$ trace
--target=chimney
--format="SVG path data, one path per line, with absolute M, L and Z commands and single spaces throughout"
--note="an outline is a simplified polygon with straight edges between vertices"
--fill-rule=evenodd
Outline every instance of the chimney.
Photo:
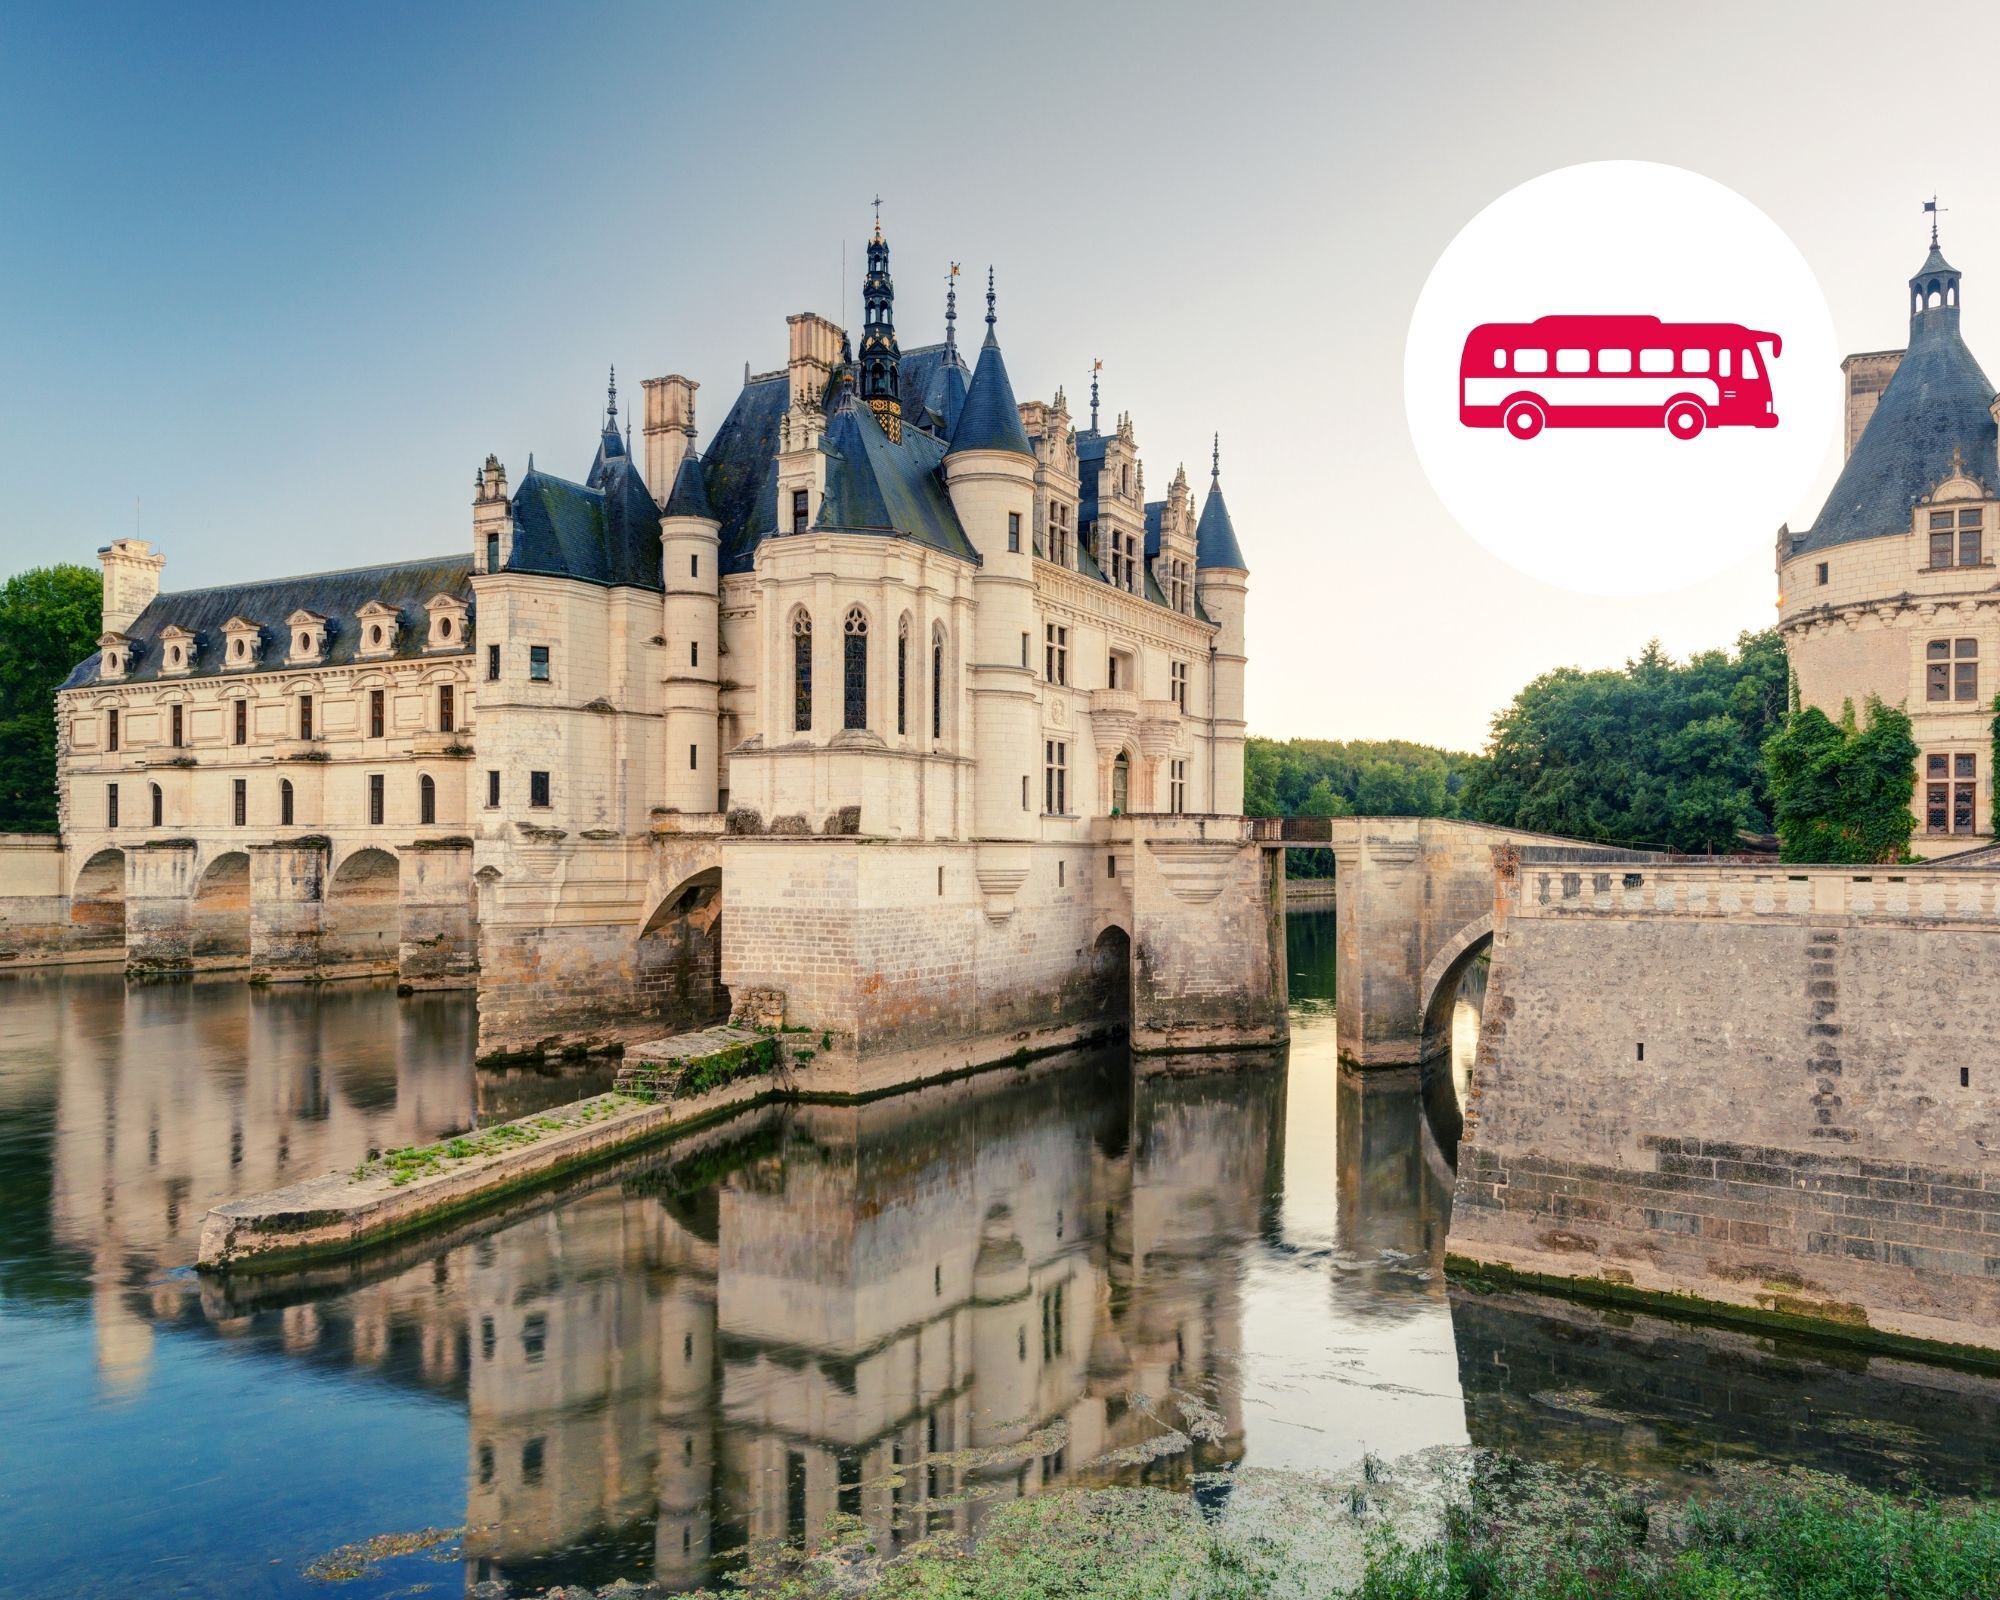
M 843 331 L 836 325 L 812 312 L 788 315 L 789 347 L 788 361 L 789 403 L 793 409 L 819 410 L 824 396 L 840 351 Z
M 125 632 L 158 593 L 164 556 L 153 553 L 150 543 L 134 538 L 121 538 L 98 550 L 103 578 L 102 628 L 104 632 Z
M 1851 354 L 1842 363 L 1846 417 L 1844 458 L 1851 455 L 1904 355 L 1902 349 Z
M 681 463 L 692 448 L 695 435 L 695 381 L 678 374 L 644 380 L 644 480 L 657 505 L 665 503 Z

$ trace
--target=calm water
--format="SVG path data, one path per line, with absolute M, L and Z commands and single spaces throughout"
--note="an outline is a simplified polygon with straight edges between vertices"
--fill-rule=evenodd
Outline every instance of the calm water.
M 1333 915 L 1291 919 L 1295 1038 L 1286 1062 L 1222 1074 L 1134 1080 L 1122 1056 L 1007 1072 L 852 1109 L 770 1110 L 443 1238 L 306 1279 L 221 1288 L 189 1272 L 204 1209 L 220 1200 L 605 1086 L 605 1074 L 474 1073 L 470 1001 L 362 985 L 259 993 L 232 982 L 130 988 L 107 976 L 13 977 L 0 993 L 0 1594 L 327 1594 L 305 1567 L 341 1544 L 426 1526 L 465 1530 L 441 1550 L 385 1561 L 333 1593 L 373 1596 L 503 1577 L 524 1594 L 556 1581 L 701 1583 L 750 1542 L 814 1531 L 837 1509 L 861 1514 L 889 1546 L 927 1528 L 973 1527 L 993 1500 L 1068 1481 L 1180 1484 L 1242 1464 L 1321 1470 L 1437 1444 L 1475 1443 L 1653 1475 L 1684 1474 L 1724 1456 L 1815 1463 L 1869 1480 L 1983 1490 L 2000 1474 L 2000 1385 L 1980 1378 L 1526 1297 L 1449 1292 L 1441 1276 L 1456 1098 L 1477 1015 L 1461 1004 L 1455 1061 L 1422 1074 L 1342 1075 L 1333 1038 Z

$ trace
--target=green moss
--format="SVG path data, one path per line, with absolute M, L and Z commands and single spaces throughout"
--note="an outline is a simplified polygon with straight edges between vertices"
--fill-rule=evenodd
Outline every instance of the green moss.
M 398 1148 L 372 1155 L 354 1168 L 351 1175 L 357 1181 L 386 1173 L 394 1186 L 401 1187 L 419 1178 L 438 1174 L 459 1163 L 534 1144 L 549 1134 L 590 1125 L 632 1105 L 632 1097 L 614 1092 L 575 1103 L 560 1113 L 507 1123 L 451 1137 L 429 1145 Z
M 645 1063 L 623 1074 L 624 1090 L 635 1099 L 656 1103 L 695 1098 L 743 1077 L 767 1074 L 774 1070 L 778 1059 L 778 1045 L 775 1037 L 763 1036 L 696 1057 L 672 1057 L 661 1063 Z

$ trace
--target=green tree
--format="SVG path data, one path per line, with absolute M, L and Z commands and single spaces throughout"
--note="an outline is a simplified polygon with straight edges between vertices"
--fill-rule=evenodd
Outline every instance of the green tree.
M 1655 641 L 1622 669 L 1587 672 L 1563 667 L 1533 680 L 1494 718 L 1487 753 L 1468 775 L 1460 800 L 1461 813 L 1475 820 L 1615 844 L 1661 847 L 1693 853 L 1733 850 L 1743 833 L 1762 834 L 1771 830 L 1770 788 L 1761 747 L 1785 716 L 1788 677 L 1781 641 L 1769 631 L 1740 636 L 1734 651 L 1706 651 L 1678 664 Z
M 55 690 L 75 665 L 91 653 L 101 627 L 101 576 L 93 570 L 68 564 L 23 571 L 0 585 L 0 831 L 50 833 L 57 829 Z
M 1468 755 L 1404 741 L 1271 740 L 1252 737 L 1245 755 L 1245 811 L 1252 816 L 1320 816 L 1373 815 L 1448 816 L 1457 814 L 1458 796 L 1474 759 Z M 1330 852 L 1293 850 L 1287 854 L 1288 874 L 1295 877 L 1330 877 L 1334 870 Z
M 1870 697 L 1865 724 L 1857 726 L 1852 701 L 1846 702 L 1837 724 L 1815 706 L 1792 712 L 1764 746 L 1783 861 L 1804 863 L 1891 863 L 1910 859 L 1908 844 L 1916 822 L 1910 807 L 1918 751 L 1907 714 Z

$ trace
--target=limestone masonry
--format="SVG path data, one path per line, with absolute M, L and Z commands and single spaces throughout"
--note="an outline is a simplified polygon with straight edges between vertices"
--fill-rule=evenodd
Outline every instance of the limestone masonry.
M 104 548 L 104 634 L 59 692 L 61 850 L 8 850 L 0 890 L 0 959 L 120 955 L 135 974 L 236 967 L 268 980 L 390 972 L 410 986 L 478 985 L 483 1056 L 609 1046 L 720 1020 L 753 992 L 773 1020 L 826 1035 L 825 1063 L 862 1088 L 1075 1041 L 1127 1018 L 1142 1049 L 1254 1044 L 1284 1037 L 1284 977 L 1274 872 L 1241 814 L 1247 567 L 1220 488 L 1218 448 L 1201 506 L 1182 470 L 1151 500 L 1130 416 L 1074 425 L 1064 395 L 1017 404 L 1001 353 L 990 273 L 983 342 L 969 364 L 957 346 L 955 267 L 940 343 L 899 346 L 887 242 L 870 242 L 860 339 L 813 313 L 788 316 L 785 365 L 750 373 L 700 453 L 692 378 L 647 379 L 639 453 L 619 424 L 615 380 L 591 466 L 580 482 L 486 458 L 473 480 L 469 553 L 197 591 L 161 592 L 162 557 L 137 538 Z

